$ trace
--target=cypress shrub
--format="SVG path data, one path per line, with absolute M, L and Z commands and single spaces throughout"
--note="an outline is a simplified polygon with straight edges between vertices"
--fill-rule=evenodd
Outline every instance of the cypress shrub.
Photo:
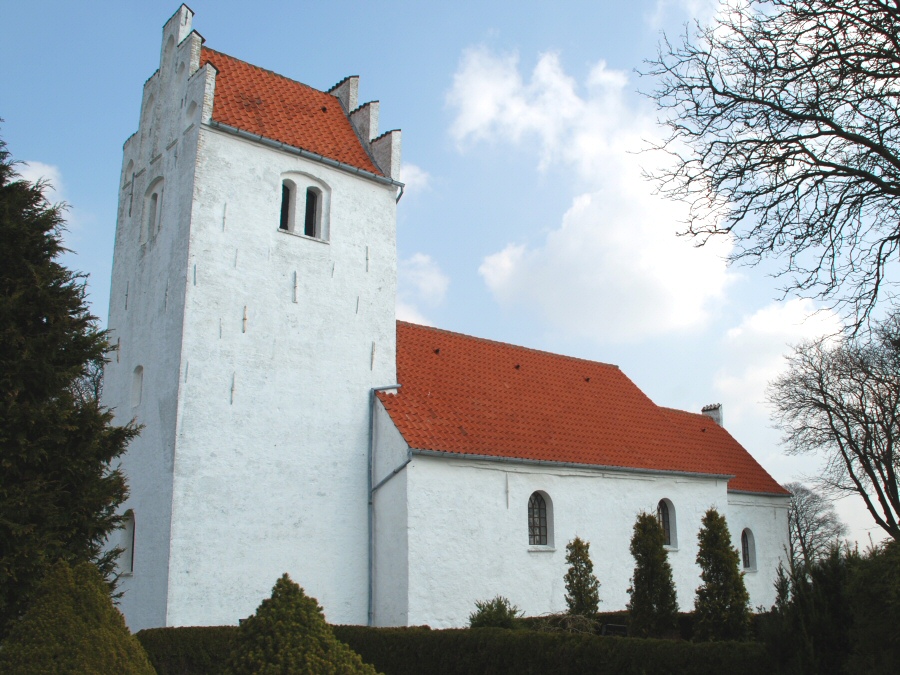
M 570 566 L 564 577 L 566 591 L 565 600 L 567 604 L 569 614 L 585 616 L 589 616 L 597 613 L 599 602 L 599 583 L 593 572 L 593 564 L 590 558 L 589 551 L 590 544 L 577 537 L 566 545 L 566 563 Z
M 469 615 L 469 624 L 471 628 L 490 627 L 512 629 L 517 627 L 518 621 L 522 614 L 519 609 L 503 596 L 497 596 L 493 599 L 488 601 L 476 601 L 476 611 Z
M 273 675 L 285 673 L 292 675 L 377 675 L 375 669 L 366 663 L 346 645 L 335 638 L 316 600 L 306 595 L 285 573 L 276 583 L 270 598 L 263 600 L 256 613 L 240 622 L 226 675 Z
M 107 585 L 94 565 L 86 562 L 71 567 L 62 560 L 52 566 L 36 590 L 30 606 L 22 618 L 11 623 L 11 630 L 0 648 L 0 673 L 7 675 L 52 675 L 74 673 L 82 675 L 151 675 L 155 673 L 142 646 L 130 633 L 120 612 L 113 606 Z
M 725 518 L 711 507 L 703 516 L 701 529 L 698 535 L 699 549 L 697 557 L 703 583 L 696 591 L 694 638 L 698 640 L 742 640 L 748 638 L 750 623 L 749 596 L 744 583 L 743 574 L 739 569 L 739 552 L 732 546 L 730 533 Z
M 676 628 L 678 608 L 675 588 L 671 569 L 664 546 L 665 534 L 657 518 L 651 514 L 640 513 L 636 520 L 630 545 L 630 550 L 635 560 L 635 566 L 631 586 L 628 590 L 630 597 L 627 607 L 629 611 L 629 630 L 631 635 L 637 637 L 660 637 Z
M 851 576 L 850 585 L 850 601 L 854 622 L 850 632 L 854 647 L 850 660 L 850 671 L 877 674 L 900 673 L 900 541 L 891 541 L 869 551 L 857 564 Z

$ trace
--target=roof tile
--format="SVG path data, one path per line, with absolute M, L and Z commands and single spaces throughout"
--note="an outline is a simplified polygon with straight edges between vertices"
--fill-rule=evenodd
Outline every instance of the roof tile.
M 616 366 L 530 349 L 403 322 L 397 322 L 397 373 L 402 387 L 395 395 L 383 392 L 377 394 L 406 442 L 414 449 L 589 465 L 734 476 L 728 490 L 781 494 L 788 494 L 725 429 L 706 416 L 657 406 Z
M 216 83 L 212 117 L 215 121 L 276 141 L 317 154 L 378 175 L 383 175 L 369 156 L 339 100 L 334 96 L 203 46 L 201 50 L 201 66 L 210 63 L 217 69 Z

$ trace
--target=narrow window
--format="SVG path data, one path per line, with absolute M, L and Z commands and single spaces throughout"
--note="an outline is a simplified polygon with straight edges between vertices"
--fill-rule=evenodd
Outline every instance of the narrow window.
M 546 502 L 540 493 L 534 492 L 529 499 L 528 508 L 529 536 L 529 544 L 532 545 L 544 546 L 548 544 L 548 523 Z
M 130 510 L 125 513 L 125 518 L 122 525 L 121 538 L 119 547 L 122 551 L 119 557 L 119 567 L 122 574 L 133 574 L 134 570 L 135 518 L 133 510 Z
M 285 181 L 282 185 L 282 195 L 281 210 L 280 229 L 285 230 L 289 230 L 292 191 L 290 186 Z
M 139 365 L 134 369 L 132 386 L 131 399 L 132 407 L 136 407 L 141 403 L 142 395 L 143 367 Z
M 752 570 L 756 568 L 755 551 L 755 544 L 752 532 L 748 529 L 744 529 L 741 536 L 742 567 L 746 570 Z
M 147 222 L 147 230 L 150 234 L 154 232 L 157 221 L 157 216 L 159 196 L 155 191 L 150 197 L 149 204 Z
M 664 545 L 671 546 L 671 532 L 668 506 L 664 501 L 660 501 L 658 505 L 658 519 L 664 531 Z
M 319 201 L 320 194 L 317 189 L 310 187 L 306 193 L 306 208 L 305 215 L 304 234 L 311 237 L 319 237 L 318 228 Z

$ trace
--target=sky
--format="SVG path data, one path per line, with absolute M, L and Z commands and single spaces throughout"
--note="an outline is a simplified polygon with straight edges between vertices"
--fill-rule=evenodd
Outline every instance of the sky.
M 643 174 L 664 160 L 646 149 L 663 135 L 652 100 L 653 78 L 639 75 L 665 35 L 676 39 L 693 20 L 708 21 L 718 8 L 715 0 L 482 1 L 445 3 L 192 0 L 195 28 L 210 47 L 325 91 L 348 75 L 360 75 L 360 101 L 380 100 L 380 130 L 402 128 L 404 194 L 398 209 L 398 318 L 505 342 L 616 364 L 657 404 L 698 412 L 704 404 L 723 403 L 725 426 L 779 482 L 808 481 L 818 472 L 818 458 L 786 456 L 765 400 L 767 383 L 781 372 L 792 344 L 839 330 L 840 318 L 812 301 L 783 295 L 768 263 L 756 267 L 730 266 L 725 261 L 733 243 L 723 238 L 702 247 L 679 235 L 685 206 L 660 198 Z M 179 4 L 160 0 L 32 1 L 0 3 L 0 133 L 25 178 L 49 180 L 51 200 L 68 203 L 65 264 L 88 275 L 89 301 L 103 323 L 106 319 L 123 142 L 137 129 L 143 82 L 158 68 L 162 26 Z M 837 501 L 836 508 L 862 547 L 884 538 L 858 497 Z

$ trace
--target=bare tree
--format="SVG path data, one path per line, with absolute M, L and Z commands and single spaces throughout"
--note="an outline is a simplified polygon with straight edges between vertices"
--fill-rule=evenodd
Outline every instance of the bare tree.
M 711 26 L 694 25 L 675 45 L 665 38 L 646 74 L 658 76 L 658 88 L 650 94 L 661 110 L 670 135 L 660 146 L 675 158 L 670 167 L 652 175 L 665 195 L 686 201 L 691 206 L 685 232 L 702 244 L 714 235 L 733 234 L 736 245 L 731 259 L 755 264 L 768 257 L 778 257 L 784 292 L 822 299 L 851 314 L 858 329 L 867 319 L 877 301 L 895 297 L 895 283 L 887 274 L 900 248 L 900 0 L 729 0 Z
M 83 371 L 70 385 L 70 389 L 76 399 L 82 403 L 98 403 L 102 394 L 103 382 L 103 370 L 105 361 L 102 357 L 91 360 L 85 363 Z
M 898 474 L 900 467 L 900 319 L 895 317 L 875 325 L 869 334 L 820 340 L 799 345 L 788 359 L 788 370 L 770 386 L 769 396 L 783 429 L 785 445 L 790 453 L 823 453 L 826 462 L 822 480 L 824 486 L 840 493 L 855 493 L 861 496 L 877 524 L 896 540 L 900 540 L 900 494 L 898 490 Z
M 825 557 L 833 546 L 839 543 L 848 530 L 836 513 L 832 502 L 820 494 L 795 481 L 785 485 L 791 494 L 789 513 L 789 552 L 792 569 L 796 569 L 802 565 L 808 565 Z

